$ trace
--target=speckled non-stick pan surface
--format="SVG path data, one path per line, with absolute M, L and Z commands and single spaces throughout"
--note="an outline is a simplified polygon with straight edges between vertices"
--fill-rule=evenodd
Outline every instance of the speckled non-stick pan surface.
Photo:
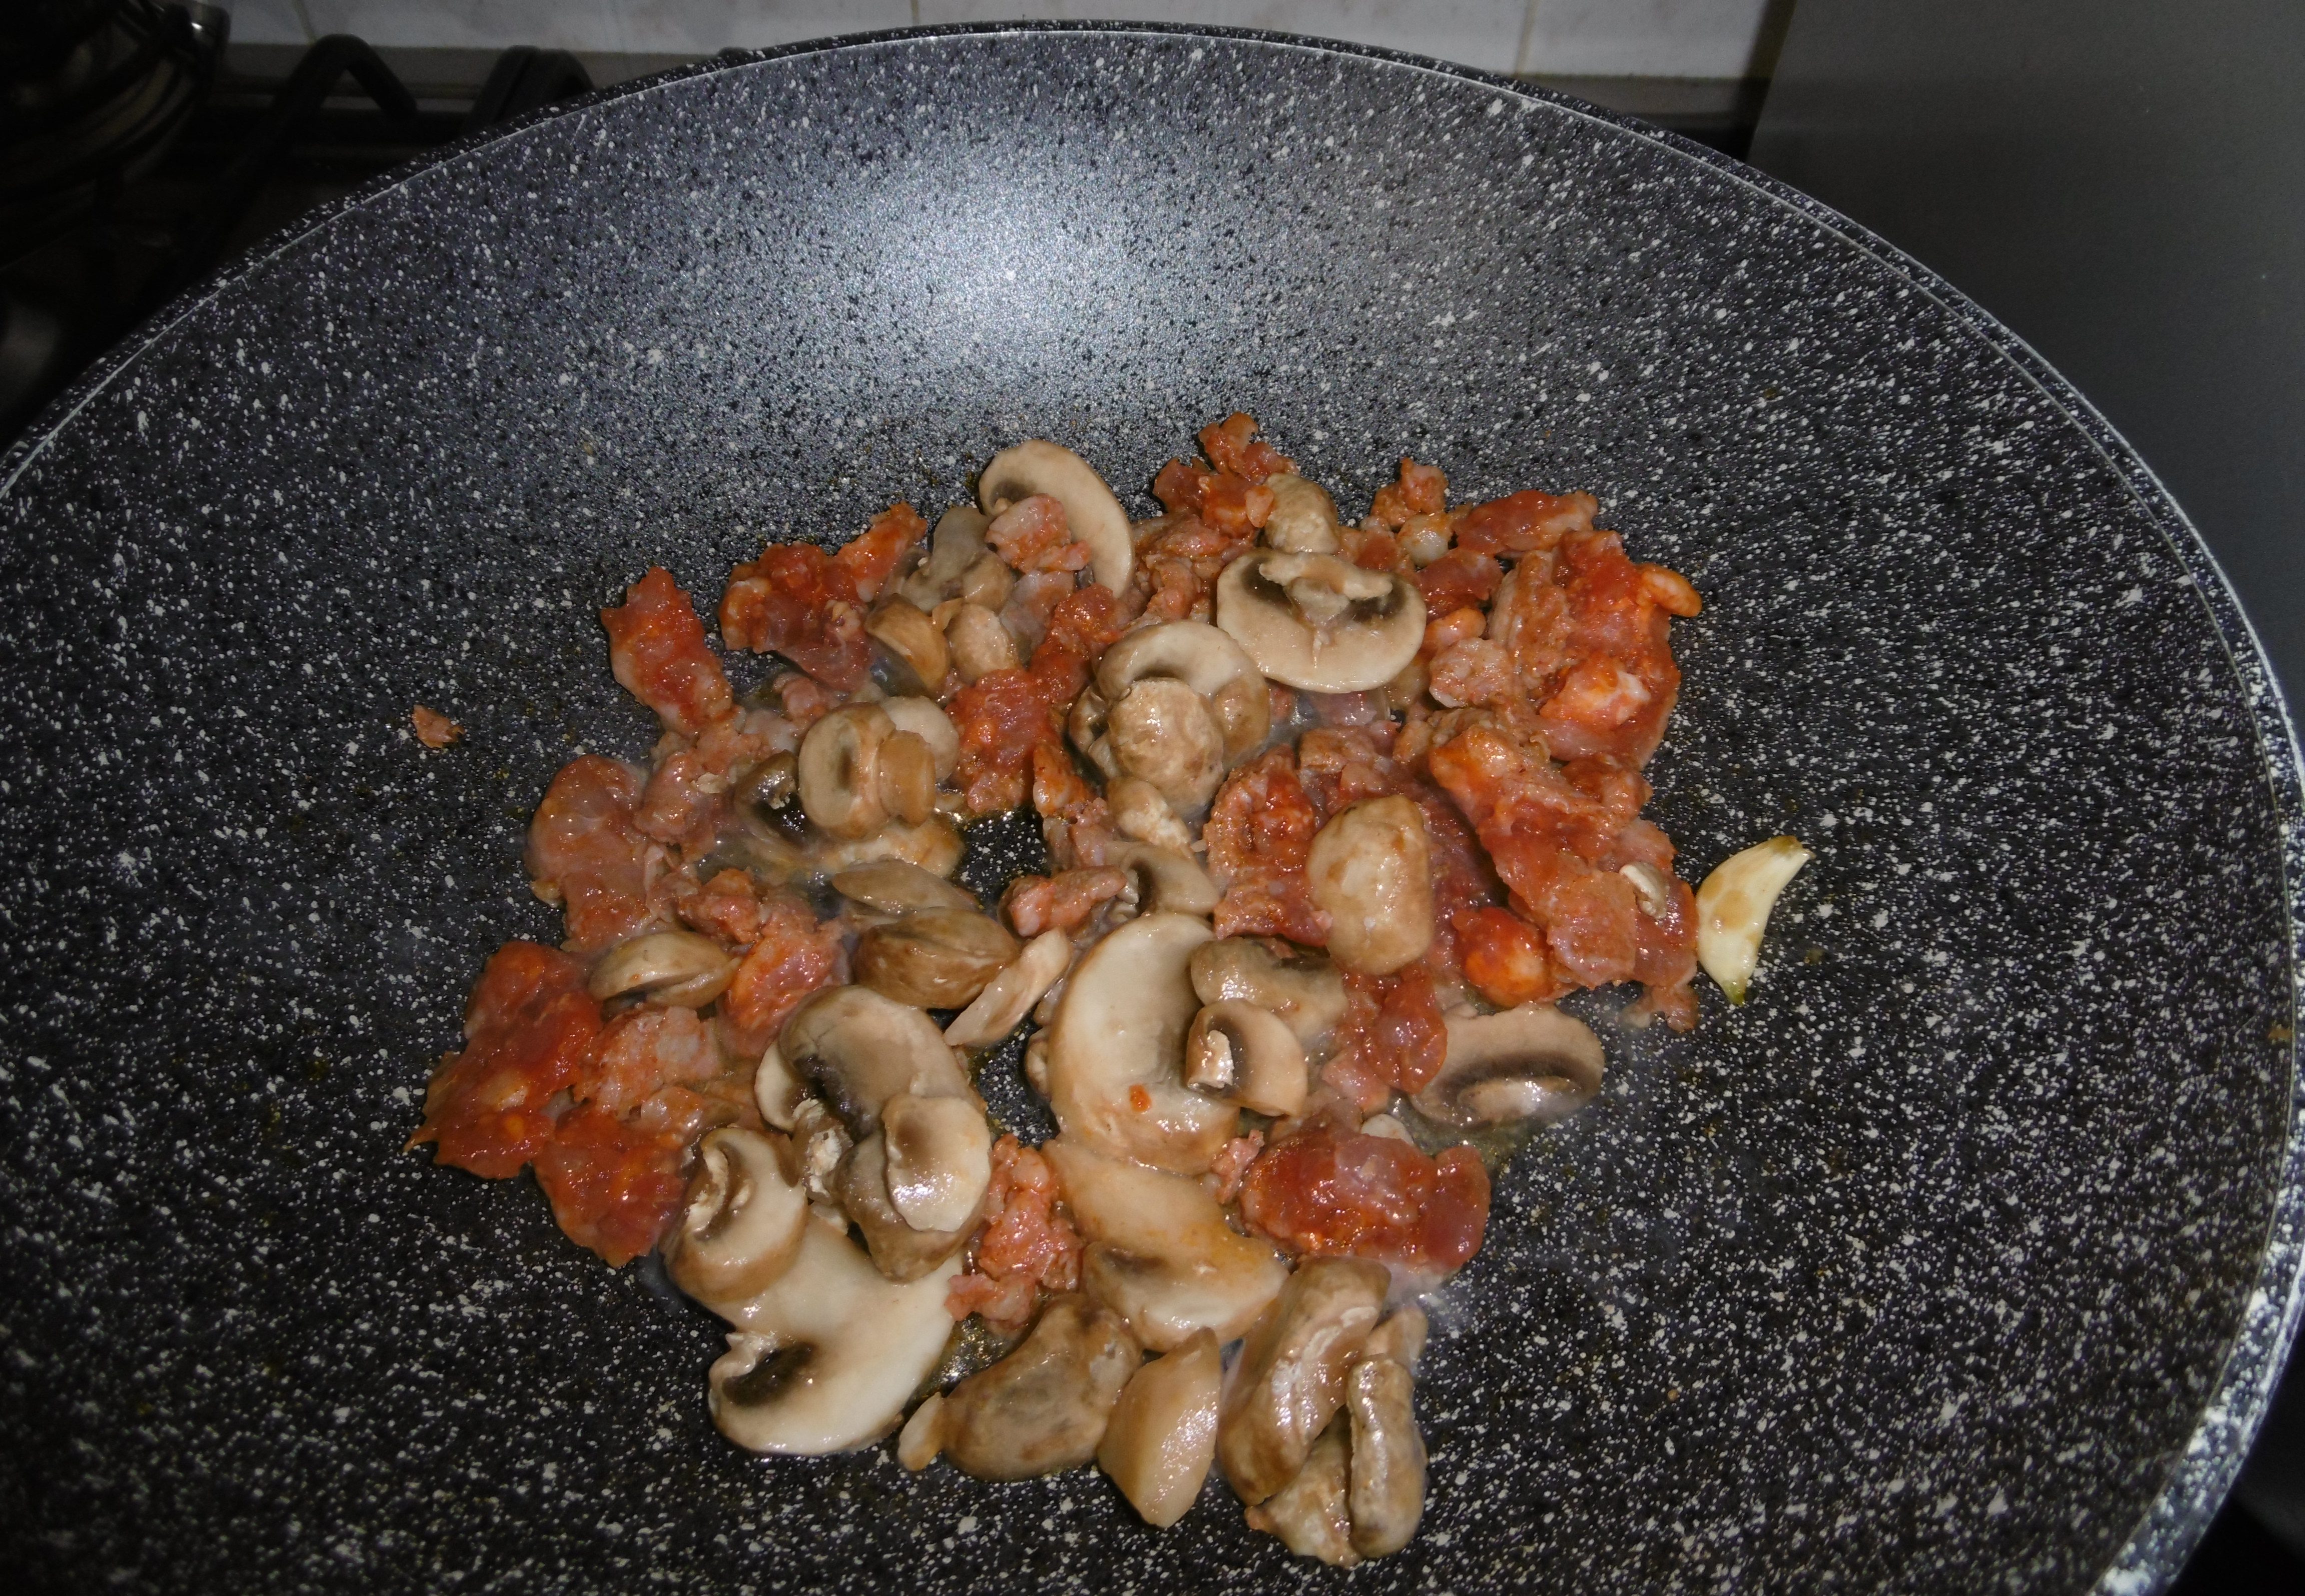
M 1688 875 L 1782 829 L 1818 852 L 1780 909 L 1753 1001 L 1682 1038 L 1614 1033 L 1608 1092 L 1501 1181 L 1485 1251 L 1445 1295 L 1420 1400 L 1435 1460 L 1426 1527 L 1407 1552 L 1349 1576 L 1357 1591 L 2149 1589 L 2177 1565 L 2231 1477 L 2290 1330 L 2301 1237 L 2294 1060 L 2298 764 L 2278 699 L 2224 582 L 2172 503 L 2086 404 L 1971 305 L 1843 220 L 1696 148 L 1467 72 L 1280 38 L 1099 29 L 890 37 L 697 70 L 581 105 L 377 187 L 175 309 L 50 415 L 0 471 L 0 1558 L 19 1589 L 175 1591 L 1297 1590 L 1348 1583 L 1247 1532 L 1221 1482 L 1177 1531 L 1150 1532 L 1094 1473 L 996 1487 L 863 1456 L 762 1462 L 719 1440 L 702 1399 L 716 1329 L 639 1266 L 615 1274 L 559 1237 L 532 1184 L 481 1182 L 400 1150 L 479 962 L 503 938 L 554 934 L 518 868 L 525 811 L 578 745 L 639 755 L 652 729 L 612 683 L 593 610 L 654 560 L 706 595 L 766 538 L 841 538 L 900 496 L 935 514 L 993 446 L 1044 432 L 1087 454 L 1140 512 L 1152 470 L 1206 420 L 1243 407 L 1356 511 L 1405 451 L 1443 465 L 1460 494 L 1587 487 L 1637 553 L 1690 574 L 1708 607 L 1675 631 L 1688 684 L 1654 778 Z M 407 726 L 420 700 L 467 724 L 464 744 L 428 755 Z

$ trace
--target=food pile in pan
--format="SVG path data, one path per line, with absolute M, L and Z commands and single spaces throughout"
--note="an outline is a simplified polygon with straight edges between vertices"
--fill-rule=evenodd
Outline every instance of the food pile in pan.
M 526 860 L 536 894 L 565 913 L 564 945 L 506 944 L 471 993 L 463 1049 L 441 1060 L 415 1141 L 480 1176 L 534 1171 L 566 1234 L 616 1265 L 659 1246 L 675 1281 L 732 1327 L 709 1381 L 711 1413 L 728 1439 L 760 1452 L 818 1455 L 898 1437 L 900 1460 L 1006 1480 L 1097 1464 L 1151 1524 L 1173 1524 L 1218 1465 L 1256 1525 L 1303 1553 L 1344 1566 L 1399 1549 L 1420 1521 L 1426 1474 L 1412 1389 L 1427 1324 L 1416 1302 L 1478 1252 L 1490 1203 L 1489 1157 L 1591 1100 L 1603 1084 L 1602 1043 L 1553 1002 L 1573 989 L 1637 982 L 1627 1023 L 1694 1023 L 1701 907 L 1642 804 L 1680 683 L 1668 633 L 1700 600 L 1675 572 L 1631 560 L 1587 495 L 1529 492 L 1451 506 L 1442 471 L 1408 460 L 1356 524 L 1237 414 L 1153 481 L 1164 514 L 1136 523 L 1080 457 L 1041 439 L 1002 451 L 935 527 L 898 504 L 839 549 L 778 544 L 730 573 L 717 615 L 725 648 L 777 655 L 783 668 L 738 697 L 685 591 L 652 568 L 603 616 L 616 675 L 664 725 L 646 768 L 587 753 L 559 771 L 533 817 Z M 1708 881 L 1707 967 L 1740 998 L 1771 899 L 1806 854 L 1780 838 Z M 987 903 L 955 881 L 973 826 L 1031 804 L 1049 861 Z M 1059 1131 L 1035 1148 L 990 1123 L 974 1071 L 1023 1031 L 1023 1068 Z M 998 1356 L 937 1390 L 962 1323 Z

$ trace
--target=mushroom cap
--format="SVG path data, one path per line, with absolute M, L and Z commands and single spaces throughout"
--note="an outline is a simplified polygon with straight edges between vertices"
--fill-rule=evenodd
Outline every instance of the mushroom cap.
M 1187 1085 L 1225 1102 L 1273 1117 L 1293 1116 L 1303 1110 L 1308 1090 L 1308 1070 L 1305 1049 L 1287 1023 L 1275 1014 L 1236 998 L 1204 1007 L 1195 1017 L 1186 1039 L 1184 1076 Z
M 1598 1094 L 1606 1061 L 1599 1038 L 1580 1022 L 1548 1003 L 1528 1003 L 1493 1014 L 1455 1014 L 1446 1020 L 1447 1052 L 1440 1073 L 1412 1099 L 1418 1110 L 1436 1122 L 1463 1128 L 1526 1120 L 1549 1124 L 1567 1117 Z
M 1212 938 L 1206 921 L 1181 914 L 1153 913 L 1126 922 L 1096 943 L 1073 969 L 1050 1029 L 1047 1071 L 1051 1105 L 1060 1127 L 1112 1155 L 1184 1175 L 1205 1171 L 1238 1126 L 1238 1111 L 1185 1087 L 1179 1075 L 1184 1035 L 1199 1006 L 1187 972 L 1192 952 Z
M 792 1131 L 801 1105 L 810 1097 L 807 1084 L 785 1060 L 780 1050 L 773 1041 L 765 1048 L 755 1070 L 753 1087 L 755 1103 L 765 1123 L 779 1130 Z
M 1059 1135 L 1041 1149 L 1056 1172 L 1087 1247 L 1084 1261 L 1084 1283 L 1093 1295 L 1126 1317 L 1138 1338 L 1152 1351 L 1168 1351 L 1205 1329 L 1224 1343 L 1245 1334 L 1289 1278 L 1288 1267 L 1272 1244 L 1232 1229 L 1223 1208 L 1200 1181 L 1107 1157 L 1071 1135 Z
M 922 1232 L 965 1232 L 981 1210 L 991 1179 L 990 1156 L 992 1136 L 984 1115 L 968 1099 L 952 1097 L 919 1097 L 901 1093 L 882 1106 L 887 1188 L 891 1203 L 908 1226 Z
M 982 1047 L 996 1044 L 1008 1037 L 1069 967 L 1074 952 L 1069 938 L 1063 930 L 1052 929 L 1033 938 L 1008 966 L 993 977 L 946 1029 L 943 1039 L 953 1047 Z
M 1272 1494 L 1247 1510 L 1246 1516 L 1249 1527 L 1275 1535 L 1294 1553 L 1348 1569 L 1362 1560 L 1351 1543 L 1351 1522 L 1348 1509 L 1350 1463 L 1348 1421 L 1340 1414 L 1316 1439 L 1296 1473 Z
M 908 691 L 933 692 L 941 685 L 949 666 L 948 649 L 943 633 L 923 609 L 900 597 L 889 597 L 878 605 L 865 621 L 866 633 L 905 666 L 891 678 L 900 682 L 909 673 Z
M 1332 553 L 1340 548 L 1341 527 L 1333 500 L 1323 488 L 1293 473 L 1282 473 L 1267 478 L 1264 485 L 1275 495 L 1275 505 L 1262 531 L 1262 541 L 1267 546 L 1287 553 Z
M 1361 569 L 1334 556 L 1255 548 L 1226 568 L 1216 587 L 1216 624 L 1240 643 L 1263 675 L 1300 690 L 1334 693 L 1381 688 L 1416 657 L 1424 637 L 1426 611 L 1418 588 L 1403 577 Z
M 1408 1366 L 1389 1357 L 1365 1358 L 1351 1368 L 1346 1378 L 1345 1407 L 1349 1417 L 1351 1464 L 1348 1503 L 1352 1549 L 1364 1558 L 1383 1557 L 1402 1549 L 1414 1535 L 1421 1519 L 1426 1494 L 1427 1453 L 1414 1412 L 1412 1373 Z
M 1264 943 L 1243 937 L 1210 942 L 1193 951 L 1189 977 L 1201 1003 L 1212 1005 L 1237 998 L 1280 1017 L 1305 1045 L 1314 1046 L 1333 1031 L 1344 1014 L 1348 998 L 1340 974 L 1328 960 L 1306 953 L 1287 960 L 1276 956 Z
M 941 707 L 928 698 L 898 696 L 883 700 L 880 706 L 897 731 L 915 734 L 930 748 L 936 779 L 942 780 L 950 777 L 957 765 L 960 745 L 957 728 Z
M 1221 1408 L 1218 1453 L 1229 1481 L 1247 1504 L 1260 1502 L 1296 1477 L 1314 1441 L 1343 1405 L 1346 1371 L 1379 1318 L 1391 1283 L 1387 1269 L 1368 1260 L 1319 1256 L 1303 1261 L 1247 1337 L 1228 1380 Z
M 815 1085 L 856 1139 L 861 1140 L 880 1130 L 883 1105 L 900 1093 L 976 1099 L 958 1057 L 923 1009 L 889 998 L 860 984 L 826 988 L 804 999 L 787 1021 L 778 1042 L 778 1051 L 791 1067 Z
M 985 531 L 989 518 L 972 506 L 956 505 L 943 513 L 931 533 L 928 556 L 900 582 L 898 590 L 906 600 L 923 611 L 933 611 L 939 603 L 955 596 L 963 576 L 988 550 Z
M 1104 739 L 1118 773 L 1148 782 L 1178 812 L 1193 812 L 1207 806 L 1225 770 L 1225 743 L 1205 700 L 1187 683 L 1168 678 L 1149 678 L 1131 684 L 1106 713 Z
M 806 1195 L 787 1173 L 786 1149 L 761 1133 L 732 1126 L 710 1131 L 700 1143 L 698 1169 L 691 1180 L 681 1217 L 661 1246 L 669 1275 L 681 1289 L 705 1305 L 753 1296 L 777 1280 L 798 1257 L 808 1212 Z
M 1306 870 L 1311 898 L 1332 920 L 1327 951 L 1335 963 L 1348 971 L 1374 975 L 1389 974 L 1423 956 L 1435 934 L 1430 845 L 1423 811 L 1408 797 L 1395 794 L 1356 803 L 1331 817 L 1313 838 Z
M 1108 845 L 1105 853 L 1106 864 L 1128 873 L 1139 913 L 1170 913 L 1204 917 L 1212 913 L 1222 896 L 1205 869 L 1187 853 L 1139 842 Z
M 1218 1339 L 1212 1331 L 1203 1328 L 1174 1349 L 1138 1369 L 1123 1389 L 1097 1449 L 1096 1463 L 1146 1522 L 1156 1528 L 1167 1528 L 1178 1522 L 1197 1499 L 1213 1461 L 1221 1369 Z
M 1089 547 L 1095 582 L 1118 594 L 1126 587 L 1135 559 L 1128 518 L 1107 484 L 1080 456 L 1046 439 L 1029 439 L 998 453 L 979 475 L 979 505 L 989 515 L 1035 494 L 1046 494 L 1060 501 L 1074 538 Z
M 973 683 L 995 670 L 1016 668 L 1022 663 L 1016 637 L 993 609 L 974 603 L 957 603 L 944 624 L 950 663 L 965 683 Z
M 1227 763 L 1236 765 L 1263 744 L 1271 730 L 1270 694 L 1255 663 L 1239 643 L 1220 628 L 1199 621 L 1181 620 L 1160 624 L 1127 633 L 1109 647 L 1099 661 L 1094 682 L 1105 701 L 1117 705 L 1136 682 L 1166 677 L 1182 682 L 1208 703 L 1211 717 L 1223 739 Z
M 805 1224 L 797 1259 L 781 1277 L 759 1295 L 721 1311 L 739 1329 L 710 1373 L 710 1405 L 715 1423 L 734 1443 L 757 1452 L 820 1456 L 870 1444 L 895 1428 L 912 1396 L 939 1364 L 955 1326 L 944 1305 L 948 1285 L 962 1265 L 957 1255 L 912 1283 L 887 1280 L 846 1235 L 845 1227 L 812 1218 Z
M 853 963 L 857 981 L 887 997 L 923 1008 L 957 1008 L 970 1002 L 1022 950 L 1017 939 L 995 920 L 973 907 L 968 909 L 933 908 L 916 911 L 867 929 L 860 938 Z
M 693 932 L 675 930 L 649 933 L 621 943 L 595 965 L 586 985 L 591 996 L 602 1000 L 637 992 L 657 1006 L 699 1008 L 717 998 L 732 981 L 737 961 L 712 939 Z
M 831 876 L 831 886 L 842 896 L 883 914 L 897 916 L 922 910 L 975 911 L 980 907 L 974 895 L 939 875 L 902 859 L 884 858 L 851 866 Z
M 1121 1318 L 1076 1293 L 1053 1297 L 1022 1345 L 1002 1360 L 966 1378 L 946 1395 L 937 1426 L 946 1457 L 963 1472 L 980 1479 L 1016 1480 L 1075 1468 L 1092 1460 L 1123 1389 L 1142 1362 L 1139 1346 Z
M 982 1211 L 985 1187 L 978 1184 L 972 1202 L 952 1227 L 931 1230 L 914 1227 L 896 1209 L 889 1188 L 886 1132 L 861 1139 L 843 1156 L 828 1185 L 841 1212 L 861 1230 L 874 1268 L 888 1279 L 901 1282 L 916 1279 L 960 1252 Z

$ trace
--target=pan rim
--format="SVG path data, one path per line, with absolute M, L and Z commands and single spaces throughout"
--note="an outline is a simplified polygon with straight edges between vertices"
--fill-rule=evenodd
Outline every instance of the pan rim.
M 1510 77 L 1391 49 L 1273 30 L 1146 21 L 1050 21 L 947 24 L 844 34 L 758 50 L 736 50 L 612 86 L 455 140 L 315 209 L 153 312 L 48 404 L 0 458 L 0 501 L 90 403 L 200 310 L 339 219 L 443 166 L 553 122 L 688 81 L 812 55 L 961 39 L 1059 36 L 1188 38 L 1359 59 L 1493 90 L 1663 148 L 1787 210 L 1903 281 L 2019 372 L 2081 435 L 2156 527 L 2194 587 L 2244 699 L 2281 835 L 2282 898 L 2286 918 L 2291 1049 L 2285 1138 L 2265 1242 L 2229 1347 L 2163 1483 L 2092 1584 L 2103 1596 L 2147 1596 L 2165 1587 L 2182 1567 L 2238 1477 L 2305 1316 L 2305 911 L 2298 889 L 2305 875 L 2305 751 L 2284 691 L 2229 578 L 2200 533 L 2158 476 L 2102 413 L 2021 337 L 1921 261 L 1833 208 L 1735 158 L 1659 127 Z

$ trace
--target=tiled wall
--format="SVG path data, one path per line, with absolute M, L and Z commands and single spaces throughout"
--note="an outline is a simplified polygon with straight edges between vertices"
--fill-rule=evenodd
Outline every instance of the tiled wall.
M 237 43 L 293 44 L 332 32 L 354 32 L 380 46 L 484 47 L 526 44 L 596 52 L 704 55 L 728 46 L 760 47 L 845 32 L 925 23 L 1031 18 L 1153 19 L 1281 30 L 1399 48 L 1500 72 L 1704 78 L 1739 77 L 1749 71 L 1768 24 L 1788 0 L 226 0 Z

